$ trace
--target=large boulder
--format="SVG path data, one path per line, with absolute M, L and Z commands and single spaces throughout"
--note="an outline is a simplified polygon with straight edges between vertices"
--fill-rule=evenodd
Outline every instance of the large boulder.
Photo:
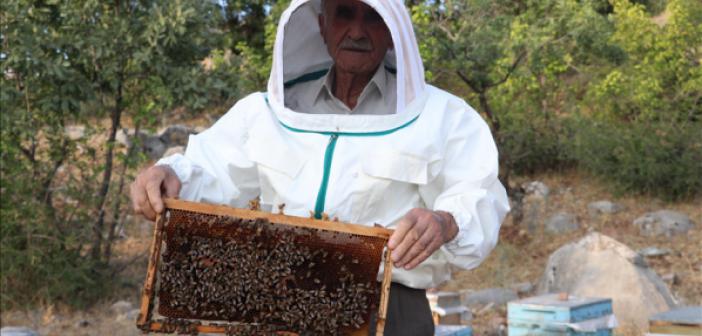
M 686 214 L 680 212 L 669 210 L 659 210 L 659 211 L 647 213 L 633 222 L 634 226 L 638 227 L 641 235 L 648 236 L 655 236 L 664 235 L 668 237 L 675 235 L 687 233 L 686 232 L 695 225 Z
M 657 274 L 648 267 L 642 257 L 625 245 L 609 237 L 595 232 L 590 234 L 578 241 L 569 243 L 561 247 L 550 256 L 544 273 L 539 283 L 537 291 L 540 294 L 559 292 L 566 292 L 581 297 L 591 297 L 612 298 L 615 315 L 624 329 L 634 328 L 641 331 L 647 329 L 649 316 L 669 309 L 675 305 L 673 297 L 665 284 Z

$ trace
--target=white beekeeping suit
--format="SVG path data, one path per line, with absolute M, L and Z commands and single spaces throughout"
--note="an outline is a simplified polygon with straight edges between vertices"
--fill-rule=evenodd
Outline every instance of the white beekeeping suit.
M 250 200 L 259 196 L 264 209 L 275 212 L 280 204 L 285 204 L 285 214 L 308 217 L 311 210 L 319 215 L 323 212 L 342 221 L 372 226 L 378 224 L 392 229 L 411 208 L 418 207 L 446 211 L 453 215 L 459 227 L 458 235 L 413 270 L 393 269 L 393 281 L 415 288 L 434 287 L 451 278 L 450 264 L 465 268 L 475 268 L 495 246 L 501 221 L 509 209 L 507 194 L 497 178 L 498 164 L 497 150 L 487 125 L 476 112 L 461 99 L 425 83 L 422 64 L 409 16 L 401 0 L 363 0 L 381 15 L 390 31 L 395 47 L 386 56 L 385 67 L 397 74 L 396 110 L 392 114 L 372 115 L 311 114 L 289 109 L 284 100 L 286 86 L 318 77 L 329 69 L 332 61 L 320 35 L 317 19 L 320 9 L 319 1 L 295 0 L 282 15 L 277 32 L 272 69 L 266 93 L 254 93 L 242 99 L 208 130 L 190 137 L 185 155 L 174 155 L 158 162 L 171 166 L 183 183 L 180 195 L 181 199 L 245 207 Z

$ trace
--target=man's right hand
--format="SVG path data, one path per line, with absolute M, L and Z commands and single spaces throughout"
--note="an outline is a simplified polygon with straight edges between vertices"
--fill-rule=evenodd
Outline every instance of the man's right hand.
M 143 215 L 147 219 L 154 221 L 158 213 L 162 212 L 164 208 L 163 197 L 178 197 L 181 187 L 181 182 L 173 170 L 167 166 L 162 165 L 158 166 L 153 166 L 141 172 L 136 179 L 131 185 L 130 192 L 133 206 L 135 213 Z

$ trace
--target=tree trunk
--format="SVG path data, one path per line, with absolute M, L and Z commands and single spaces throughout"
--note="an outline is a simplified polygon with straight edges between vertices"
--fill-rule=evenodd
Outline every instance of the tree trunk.
M 91 253 L 92 258 L 97 261 L 101 260 L 102 243 L 103 239 L 102 235 L 103 231 L 105 212 L 105 203 L 109 189 L 113 166 L 114 147 L 117 130 L 119 129 L 123 105 L 122 86 L 122 82 L 120 77 L 118 86 L 114 109 L 111 114 L 111 128 L 109 137 L 106 144 L 107 148 L 103 178 L 98 195 L 98 200 L 97 204 L 98 216 L 97 220 L 93 227 L 94 233 L 94 240 Z
M 122 195 L 128 168 L 136 151 L 137 146 L 136 142 L 132 142 L 127 150 L 127 154 L 124 160 L 120 174 L 119 179 L 118 189 L 116 193 L 117 197 L 114 204 L 112 220 L 109 228 L 107 240 L 104 247 L 104 256 L 105 262 L 109 262 L 111 255 L 111 247 L 115 238 L 117 225 L 122 219 L 121 205 Z M 138 134 L 140 130 L 140 124 L 138 121 L 135 126 L 134 135 Z

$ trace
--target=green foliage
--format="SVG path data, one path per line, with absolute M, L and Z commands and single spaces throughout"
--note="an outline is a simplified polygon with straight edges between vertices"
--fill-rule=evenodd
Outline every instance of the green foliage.
M 126 120 L 136 129 L 154 126 L 154 114 L 184 105 L 195 110 L 218 104 L 228 104 L 238 93 L 237 88 L 221 78 L 230 74 L 219 69 L 211 72 L 202 65 L 212 50 L 223 49 L 223 31 L 213 28 L 222 24 L 220 13 L 212 3 L 194 0 L 172 1 L 105 2 L 88 0 L 40 2 L 12 0 L 2 2 L 2 34 L 0 112 L 2 196 L 2 266 L 2 309 L 44 301 L 60 300 L 72 304 L 87 304 L 98 298 L 112 274 L 109 265 L 112 242 L 126 212 L 125 186 L 133 177 L 136 166 L 144 160 L 136 143 L 128 149 L 115 142 L 115 135 Z M 69 135 L 70 127 L 80 127 L 83 134 Z
M 702 54 L 702 3 L 692 0 L 670 0 L 667 10 L 669 15 L 668 22 L 660 26 L 653 22 L 642 6 L 634 5 L 626 1 L 614 1 L 614 13 L 611 18 L 616 28 L 610 39 L 625 50 L 627 55 L 627 62 L 611 68 L 600 80 L 594 81 L 587 100 L 587 109 L 599 118 L 611 120 L 664 121 L 682 122 L 702 119 L 702 70 L 700 63 Z
M 689 165 L 695 162 L 681 157 L 679 161 L 669 160 L 663 153 L 676 149 L 668 145 L 678 138 L 660 142 L 648 140 L 652 133 L 644 131 L 661 128 L 694 130 L 702 127 L 702 66 L 702 3 L 694 0 L 645 1 L 614 0 L 610 2 L 595 0 L 588 1 L 560 0 L 516 2 L 505 1 L 456 0 L 413 2 L 412 12 L 429 81 L 463 95 L 483 114 L 491 126 L 500 150 L 502 167 L 501 176 L 506 183 L 511 173 L 532 173 L 542 170 L 577 165 L 607 179 L 615 180 L 628 191 L 653 192 L 653 185 L 666 186 L 655 190 L 661 197 L 670 198 L 696 196 L 702 191 L 692 180 L 698 179 L 698 171 Z M 614 159 L 591 160 L 598 154 L 608 157 L 603 144 L 617 144 L 631 152 Z M 638 161 L 632 158 L 646 153 L 641 147 L 658 154 Z M 610 123 L 616 127 L 593 131 L 589 124 L 604 125 Z M 696 157 L 701 148 L 690 145 L 687 149 Z M 656 182 L 667 176 L 667 183 Z M 573 118 L 581 120 L 575 128 Z M 611 131 L 620 128 L 622 132 Z
M 642 192 L 668 200 L 698 195 L 702 188 L 702 129 L 698 123 L 676 124 L 660 122 L 648 124 L 642 123 L 604 123 L 580 118 L 572 124 L 578 132 L 572 145 L 572 152 L 579 164 L 611 184 L 621 191 L 632 192 Z

